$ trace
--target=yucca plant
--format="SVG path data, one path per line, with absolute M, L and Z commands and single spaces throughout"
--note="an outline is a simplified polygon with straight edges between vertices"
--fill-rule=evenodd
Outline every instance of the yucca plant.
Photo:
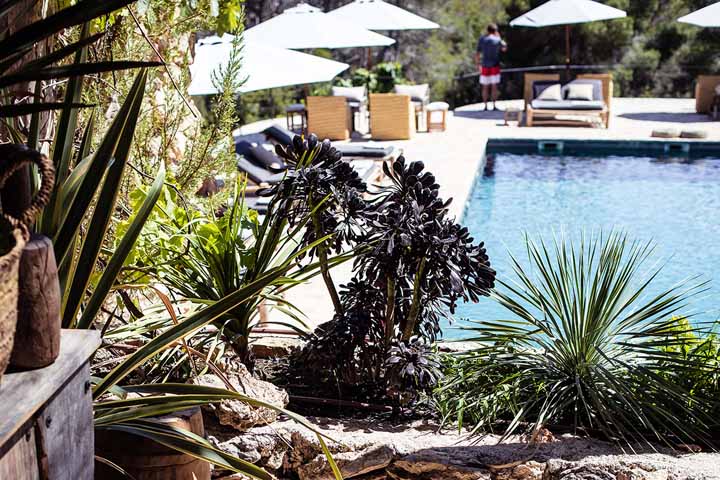
M 507 319 L 474 321 L 468 329 L 481 346 L 463 357 L 453 368 L 447 382 L 438 394 L 447 417 L 466 424 L 471 423 L 476 430 L 489 429 L 497 422 L 502 421 L 506 437 L 524 426 L 534 435 L 544 426 L 560 424 L 597 433 L 628 444 L 640 440 L 669 442 L 706 440 L 707 420 L 700 409 L 690 409 L 689 392 L 662 374 L 671 370 L 677 372 L 705 367 L 669 348 L 676 341 L 668 336 L 668 329 L 675 326 L 674 315 L 688 308 L 691 297 L 704 290 L 704 284 L 686 280 L 664 290 L 658 290 L 654 283 L 660 269 L 646 266 L 654 248 L 653 244 L 629 240 L 625 234 L 614 232 L 609 234 L 583 235 L 576 241 L 563 237 L 549 242 L 526 239 L 528 267 L 511 255 L 515 278 L 511 281 L 498 279 L 500 286 L 492 295 L 512 316 Z M 688 323 L 687 331 L 695 329 Z

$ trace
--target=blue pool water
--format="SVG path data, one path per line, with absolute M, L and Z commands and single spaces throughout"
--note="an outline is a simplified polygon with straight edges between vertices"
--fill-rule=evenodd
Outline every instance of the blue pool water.
M 701 275 L 704 280 L 711 280 L 709 292 L 695 299 L 693 307 L 701 320 L 714 320 L 720 317 L 720 159 L 662 160 L 654 158 L 601 156 L 593 157 L 552 157 L 501 153 L 489 154 L 484 171 L 479 173 L 462 221 L 476 238 L 485 241 L 490 259 L 500 278 L 512 277 L 507 250 L 523 258 L 523 231 L 550 239 L 554 231 L 574 235 L 579 232 L 618 229 L 628 232 L 632 238 L 654 241 L 657 245 L 653 259 L 668 261 L 656 282 L 656 292 L 690 276 Z M 490 299 L 482 299 L 479 303 L 459 305 L 454 326 L 468 324 L 462 319 L 506 319 L 512 317 Z M 467 336 L 466 332 L 444 325 L 444 339 L 455 339 Z

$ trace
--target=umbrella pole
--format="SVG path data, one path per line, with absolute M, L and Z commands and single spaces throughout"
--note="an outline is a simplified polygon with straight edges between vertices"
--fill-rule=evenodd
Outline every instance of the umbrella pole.
M 571 55 L 570 50 L 571 50 L 570 45 L 570 25 L 565 25 L 565 30 L 566 55 L 565 61 L 566 67 L 566 75 L 568 82 L 570 79 L 570 64 L 571 60 L 570 55 Z
M 366 50 L 366 67 L 369 71 L 372 68 L 373 64 L 372 56 L 371 47 L 367 47 Z

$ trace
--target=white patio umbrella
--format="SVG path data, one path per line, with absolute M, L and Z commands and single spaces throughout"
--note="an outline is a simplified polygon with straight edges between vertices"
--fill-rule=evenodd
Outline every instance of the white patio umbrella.
M 720 2 L 705 7 L 682 17 L 678 19 L 678 22 L 691 24 L 702 27 L 720 27 Z
M 282 13 L 245 31 L 245 38 L 262 43 L 279 47 L 293 49 L 307 49 L 324 48 L 333 49 L 362 47 L 385 46 L 393 44 L 395 40 L 364 28 L 358 25 L 337 19 L 306 3 L 300 3 L 295 7 L 287 9 Z
M 360 26 L 369 30 L 378 31 L 413 30 L 435 29 L 440 28 L 438 24 L 397 6 L 381 0 L 356 0 L 329 12 L 328 16 Z
M 243 44 L 240 78 L 246 78 L 246 82 L 239 88 L 238 93 L 245 93 L 259 90 L 329 81 L 349 67 L 347 64 L 299 52 L 262 44 L 252 40 L 246 40 Z M 191 80 L 189 95 L 194 96 L 216 94 L 218 90 L 213 79 L 228 63 L 232 47 L 232 36 L 225 35 L 221 38 L 215 36 L 202 39 L 196 46 L 194 63 L 190 66 Z
M 566 65 L 568 72 L 570 65 L 570 25 L 579 24 L 627 17 L 625 11 L 591 0 L 550 0 L 538 7 L 509 22 L 511 26 L 533 27 L 538 28 L 552 26 L 565 26 L 566 34 Z

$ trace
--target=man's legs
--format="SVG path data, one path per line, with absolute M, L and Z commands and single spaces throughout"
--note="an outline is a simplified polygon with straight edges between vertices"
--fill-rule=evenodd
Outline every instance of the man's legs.
M 483 101 L 485 104 L 485 108 L 487 111 L 488 107 L 488 103 L 490 94 L 490 85 L 486 84 L 482 84 L 482 95 Z
M 493 108 L 496 109 L 496 101 L 498 100 L 499 96 L 499 83 L 493 83 L 491 86 L 492 96 Z

